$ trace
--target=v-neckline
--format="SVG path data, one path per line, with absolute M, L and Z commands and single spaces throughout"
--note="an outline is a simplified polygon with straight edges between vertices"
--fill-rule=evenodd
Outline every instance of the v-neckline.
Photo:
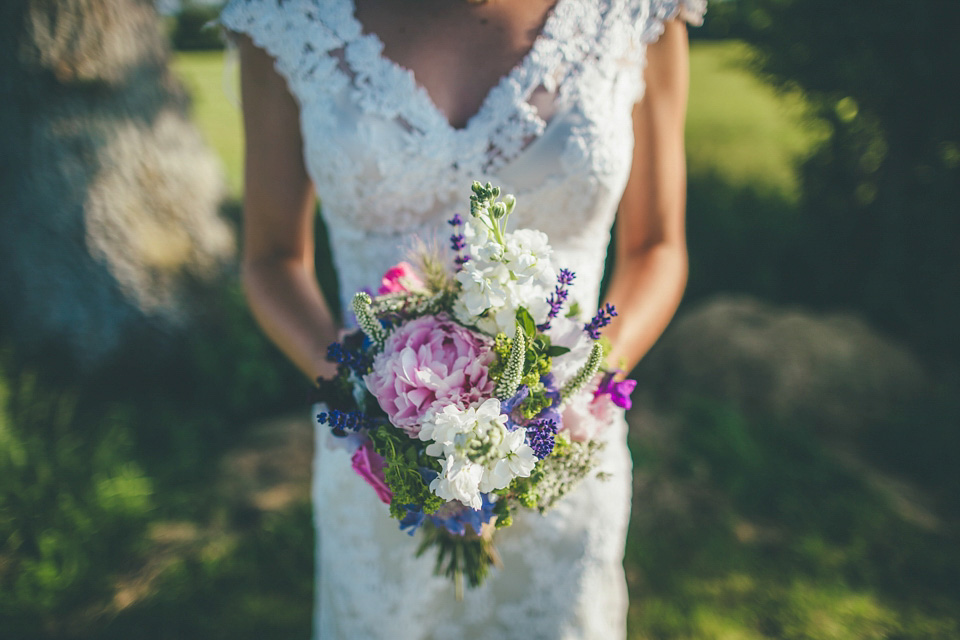
M 348 18 L 352 23 L 352 30 L 375 44 L 377 49 L 377 62 L 408 78 L 409 88 L 412 94 L 420 98 L 432 115 L 444 123 L 447 129 L 455 135 L 464 135 L 476 128 L 476 124 L 482 120 L 495 96 L 510 82 L 522 74 L 539 55 L 546 42 L 552 37 L 561 7 L 568 0 L 557 0 L 548 11 L 541 27 L 529 49 L 515 65 L 505 73 L 487 90 L 476 111 L 466 119 L 462 127 L 455 126 L 435 101 L 428 91 L 417 79 L 414 71 L 402 65 L 384 54 L 385 45 L 377 32 L 369 31 L 358 18 L 356 0 L 346 0 Z M 536 87 L 530 87 L 526 90 L 531 90 Z

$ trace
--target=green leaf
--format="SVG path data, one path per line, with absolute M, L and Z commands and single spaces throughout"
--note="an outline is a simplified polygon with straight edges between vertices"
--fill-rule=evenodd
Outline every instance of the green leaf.
M 569 348 L 557 345 L 552 345 L 546 350 L 546 355 L 552 358 L 560 356 L 566 354 L 571 350 Z
M 520 307 L 517 312 L 516 318 L 517 322 L 522 329 L 526 337 L 532 340 L 536 333 L 536 326 L 531 314 L 525 308 Z

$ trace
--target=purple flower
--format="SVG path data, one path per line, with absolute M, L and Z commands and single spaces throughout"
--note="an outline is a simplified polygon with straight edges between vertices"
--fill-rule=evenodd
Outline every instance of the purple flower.
M 467 247 L 464 236 L 461 232 L 462 230 L 463 220 L 459 214 L 455 214 L 451 219 L 447 221 L 449 225 L 455 228 L 455 232 L 450 236 L 451 248 L 455 253 L 454 261 L 457 266 L 458 272 L 465 263 L 470 260 L 470 256 L 462 252 Z
M 529 395 L 529 388 L 525 385 L 520 385 L 514 396 L 500 402 L 501 413 L 507 416 L 506 426 L 511 432 L 519 426 L 512 415 L 512 413 Z
M 557 431 L 557 424 L 555 420 L 546 419 L 534 422 L 527 426 L 527 437 L 529 444 L 537 458 L 542 460 L 552 453 L 555 445 L 555 438 Z
M 610 400 L 617 406 L 624 409 L 630 409 L 632 406 L 632 402 L 629 396 L 634 390 L 637 383 L 635 380 L 627 379 L 620 381 L 615 380 L 615 374 L 620 372 L 612 372 L 604 375 L 594 395 L 595 398 L 605 394 L 610 396 Z
M 358 350 L 349 349 L 339 342 L 333 342 L 328 346 L 326 359 L 331 362 L 335 362 L 355 371 L 359 375 L 364 375 L 369 369 L 371 365 L 371 360 L 366 354 Z
M 550 308 L 546 321 L 542 324 L 538 325 L 537 329 L 541 331 L 547 331 L 551 327 L 551 322 L 559 313 L 569 294 L 567 287 L 573 282 L 575 275 L 572 271 L 565 269 L 561 269 L 557 278 L 558 284 L 553 293 L 546 301 Z
M 584 329 L 593 340 L 600 339 L 600 329 L 609 325 L 614 317 L 618 315 L 613 304 L 607 303 L 603 308 L 599 309 L 597 313 L 590 322 L 584 325 Z
M 365 415 L 359 410 L 349 411 L 342 411 L 335 409 L 330 409 L 329 412 L 322 412 L 316 415 L 316 419 L 319 424 L 328 424 L 332 427 L 334 435 L 340 436 L 345 435 L 345 431 L 358 431 L 361 429 L 369 427 L 369 421 Z

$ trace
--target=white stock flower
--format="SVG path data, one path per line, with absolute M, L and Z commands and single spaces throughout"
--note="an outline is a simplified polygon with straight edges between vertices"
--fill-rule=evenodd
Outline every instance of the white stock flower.
M 514 331 L 516 314 L 519 308 L 526 308 L 538 324 L 544 322 L 550 309 L 547 300 L 555 285 L 556 273 L 551 261 L 551 251 L 545 233 L 524 228 L 505 235 L 506 249 L 490 237 L 485 229 L 477 229 L 481 223 L 475 223 L 467 235 L 483 242 L 470 243 L 469 248 L 471 258 L 455 276 L 462 287 L 454 306 L 454 313 L 458 320 L 491 335 L 501 332 L 512 335 Z
M 537 460 L 531 447 L 525 443 L 525 429 L 519 428 L 511 432 L 503 426 L 502 439 L 499 444 L 497 459 L 493 464 L 485 467 L 482 481 L 479 486 L 480 491 L 487 492 L 507 487 L 515 477 L 528 477 L 535 465 Z
M 456 500 L 475 509 L 480 507 L 482 500 L 480 494 L 504 488 L 517 476 L 528 477 L 536 462 L 532 449 L 525 443 L 525 429 L 519 428 L 512 432 L 506 428 L 506 416 L 502 415 L 499 399 L 489 398 L 478 406 L 462 409 L 450 404 L 440 411 L 430 414 L 418 434 L 420 440 L 430 442 L 426 450 L 428 455 L 440 458 L 441 472 L 431 483 L 430 488 L 436 495 L 446 500 Z
M 467 457 L 452 454 L 441 460 L 441 474 L 430 483 L 430 489 L 438 496 L 446 500 L 457 500 L 466 506 L 476 509 L 482 508 L 482 499 L 479 487 L 484 471 L 483 467 L 470 461 Z

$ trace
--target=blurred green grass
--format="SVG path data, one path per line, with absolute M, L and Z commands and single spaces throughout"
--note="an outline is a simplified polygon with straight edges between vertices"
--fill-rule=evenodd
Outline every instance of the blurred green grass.
M 220 51 L 200 51 L 196 52 L 175 52 L 171 66 L 192 96 L 192 116 L 208 143 L 216 152 L 224 167 L 229 192 L 232 197 L 239 198 L 242 193 L 243 149 L 242 114 L 240 108 L 240 97 L 237 67 L 230 54 Z
M 797 164 L 826 134 L 826 129 L 807 117 L 802 97 L 796 94 L 780 95 L 748 71 L 751 50 L 742 43 L 734 41 L 695 41 L 690 48 L 690 91 L 686 130 L 688 172 L 692 175 L 715 174 L 731 187 L 762 185 L 764 189 L 780 193 L 793 202 L 798 195 Z

